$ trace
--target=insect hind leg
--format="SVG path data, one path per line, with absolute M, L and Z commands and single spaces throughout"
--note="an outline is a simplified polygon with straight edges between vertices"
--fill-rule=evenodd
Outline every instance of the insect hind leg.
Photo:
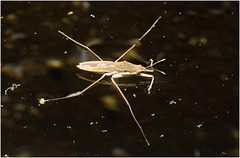
M 64 33 L 62 31 L 58 30 L 59 34 L 60 33 L 68 39 L 69 39 L 78 45 L 88 50 L 89 51 L 101 61 L 103 61 L 103 59 L 102 59 L 88 47 L 78 42 Z
M 45 102 L 52 101 L 60 100 L 69 98 L 74 97 L 81 95 L 86 91 L 95 85 L 107 75 L 105 74 L 103 74 L 100 78 L 90 85 L 83 90 L 78 92 L 73 93 L 63 97 L 56 98 L 50 99 L 46 99 L 46 100 L 43 98 L 42 97 L 39 101 L 40 104 L 44 104 Z

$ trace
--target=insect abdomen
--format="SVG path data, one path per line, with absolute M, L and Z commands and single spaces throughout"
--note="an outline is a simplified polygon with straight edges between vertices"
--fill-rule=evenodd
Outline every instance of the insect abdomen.
M 83 62 L 78 64 L 80 65 L 77 65 L 78 68 L 82 70 L 93 72 L 102 73 L 106 73 L 116 71 L 115 66 L 114 68 L 114 63 L 116 62 L 108 61 L 92 61 L 88 62 Z

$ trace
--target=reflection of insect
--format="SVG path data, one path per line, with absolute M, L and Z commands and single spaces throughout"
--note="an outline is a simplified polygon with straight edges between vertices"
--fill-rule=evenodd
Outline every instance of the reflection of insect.
M 46 99 L 46 100 L 42 98 L 38 101 L 42 104 L 43 104 L 48 101 L 52 101 L 78 96 L 82 94 L 90 88 L 100 82 L 103 78 L 107 76 L 111 76 L 111 80 L 113 84 L 116 88 L 126 103 L 127 104 L 132 116 L 137 124 L 148 146 L 150 144 L 144 133 L 144 132 L 141 126 L 137 120 L 128 101 L 119 87 L 115 81 L 116 78 L 119 78 L 131 76 L 135 75 L 145 77 L 151 78 L 151 82 L 148 88 L 148 93 L 149 95 L 154 81 L 154 76 L 146 73 L 149 72 L 153 72 L 155 69 L 165 75 L 165 73 L 164 72 L 153 68 L 154 65 L 165 60 L 165 59 L 160 60 L 154 63 L 152 59 L 150 59 L 150 65 L 146 67 L 144 67 L 141 65 L 132 64 L 132 63 L 125 61 L 118 61 L 120 60 L 131 50 L 135 47 L 137 43 L 147 35 L 155 25 L 161 17 L 161 15 L 146 32 L 142 36 L 142 37 L 138 39 L 138 41 L 134 44 L 116 60 L 114 61 L 104 61 L 88 47 L 76 41 L 62 32 L 58 31 L 60 33 L 68 39 L 69 39 L 75 43 L 91 52 L 91 53 L 97 57 L 100 61 L 89 61 L 80 63 L 77 66 L 79 69 L 91 72 L 103 74 L 101 77 L 86 88 L 84 90 L 70 94 L 64 97 L 55 98 L 51 99 Z

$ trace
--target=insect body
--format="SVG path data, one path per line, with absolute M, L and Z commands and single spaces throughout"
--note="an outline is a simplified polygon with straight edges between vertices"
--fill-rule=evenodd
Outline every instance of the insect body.
M 133 45 L 116 60 L 114 61 L 104 61 L 88 47 L 76 41 L 62 32 L 58 31 L 60 33 L 68 39 L 69 39 L 75 43 L 91 52 L 91 53 L 97 57 L 100 61 L 89 61 L 80 63 L 77 66 L 79 69 L 91 72 L 98 73 L 102 74 L 102 76 L 97 80 L 84 89 L 84 90 L 70 94 L 66 96 L 57 98 L 50 99 L 46 99 L 46 100 L 42 98 L 38 101 L 42 104 L 43 104 L 48 101 L 52 101 L 57 100 L 64 99 L 81 95 L 82 94 L 90 88 L 100 82 L 103 78 L 107 76 L 111 76 L 111 80 L 113 84 L 116 88 L 126 103 L 127 104 L 132 116 L 139 128 L 147 144 L 147 145 L 151 145 L 146 137 L 144 132 L 141 126 L 137 120 L 130 105 L 128 101 L 119 87 L 115 81 L 116 78 L 121 78 L 123 77 L 137 75 L 143 77 L 151 78 L 151 82 L 148 88 L 149 95 L 154 81 L 154 76 L 150 74 L 146 74 L 152 72 L 155 70 L 161 72 L 162 74 L 166 74 L 164 72 L 153 68 L 154 65 L 165 60 L 165 59 L 160 60 L 154 63 L 152 59 L 150 59 L 151 62 L 149 66 L 145 67 L 141 65 L 132 64 L 132 63 L 125 61 L 120 61 L 129 51 L 133 49 L 140 40 L 148 34 L 158 21 L 161 17 L 161 15 L 148 30 L 143 34 L 141 38 L 139 38 L 137 42 Z
M 146 68 L 141 65 L 132 64 L 132 63 L 125 61 L 118 62 L 108 61 L 92 61 L 88 62 L 83 62 L 78 64 L 80 65 L 77 65 L 78 68 L 83 70 L 92 72 L 101 73 L 109 73 L 113 72 L 117 73 L 126 72 L 133 74 L 137 74 L 143 72 L 152 72 L 155 70 L 151 70 Z

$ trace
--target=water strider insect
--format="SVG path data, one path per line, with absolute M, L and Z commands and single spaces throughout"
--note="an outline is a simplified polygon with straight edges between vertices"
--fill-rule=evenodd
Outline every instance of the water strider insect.
M 78 96 L 82 94 L 90 88 L 100 82 L 103 78 L 107 76 L 111 76 L 111 80 L 113 84 L 116 88 L 125 102 L 127 104 L 132 116 L 139 128 L 147 144 L 147 145 L 151 145 L 146 137 L 144 132 L 141 126 L 137 120 L 130 105 L 130 104 L 119 87 L 115 81 L 116 78 L 120 78 L 125 77 L 136 75 L 144 77 L 151 78 L 151 82 L 148 88 L 148 93 L 149 95 L 154 81 L 154 76 L 150 74 L 146 74 L 152 72 L 155 70 L 165 75 L 166 74 L 162 71 L 153 68 L 153 66 L 165 60 L 165 59 L 160 60 L 154 63 L 152 59 L 150 59 L 150 65 L 146 67 L 144 67 L 141 65 L 132 64 L 132 63 L 125 61 L 118 61 L 120 60 L 131 50 L 135 47 L 137 43 L 141 41 L 152 29 L 159 20 L 162 17 L 160 16 L 147 31 L 143 34 L 141 38 L 139 38 L 135 44 L 134 44 L 125 52 L 117 59 L 114 61 L 104 61 L 88 47 L 76 41 L 62 32 L 58 30 L 58 32 L 78 45 L 88 50 L 89 51 L 99 59 L 101 61 L 89 61 L 80 63 L 77 66 L 79 69 L 91 72 L 98 73 L 102 74 L 102 76 L 97 80 L 91 84 L 86 88 L 84 90 L 73 93 L 66 96 L 57 98 L 49 99 L 44 100 L 46 99 L 41 98 L 39 101 L 40 104 L 44 104 L 45 102 L 69 98 Z

